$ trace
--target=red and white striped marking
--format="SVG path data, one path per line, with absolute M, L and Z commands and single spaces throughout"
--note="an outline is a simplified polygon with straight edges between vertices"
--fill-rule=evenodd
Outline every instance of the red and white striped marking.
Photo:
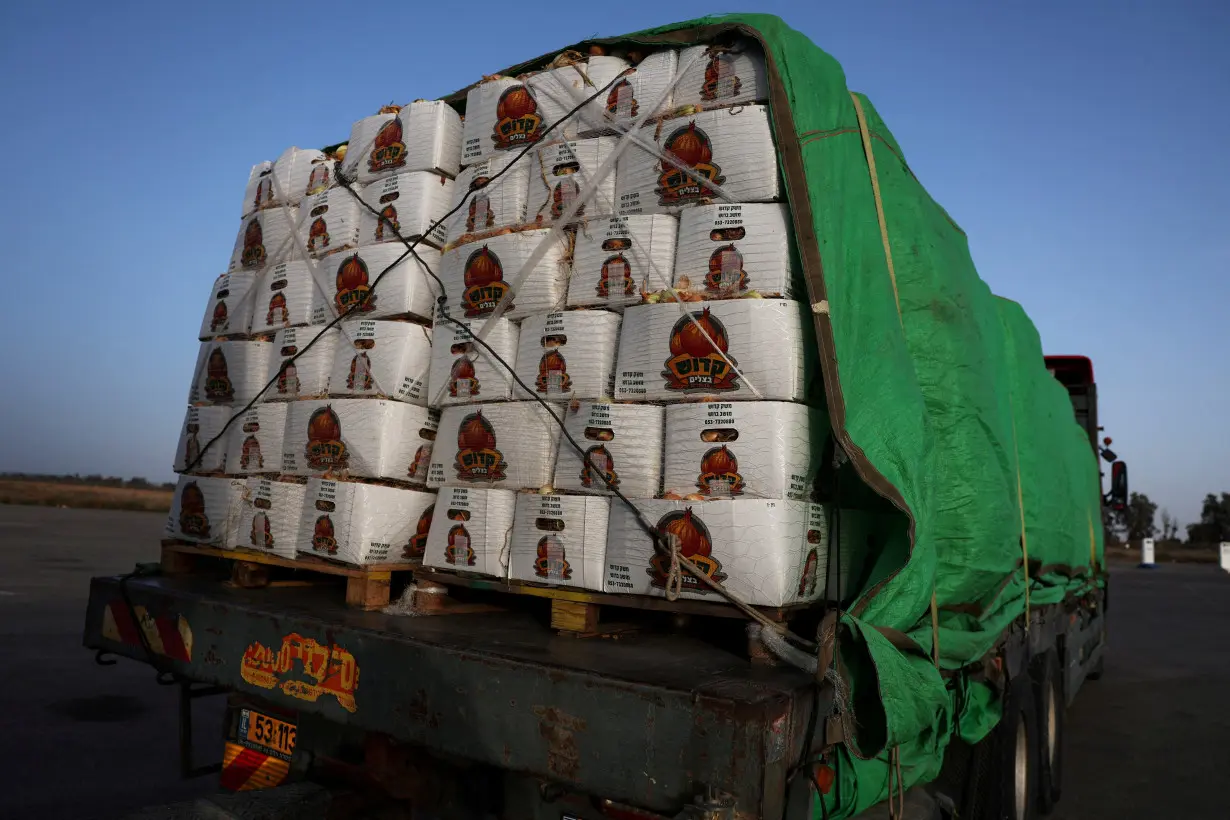
M 139 647 L 143 644 L 139 634 L 143 633 L 151 650 L 156 653 L 178 661 L 191 662 L 193 641 L 191 629 L 183 616 L 160 615 L 152 616 L 144 606 L 134 606 L 131 611 L 123 600 L 114 600 L 108 606 L 103 615 L 102 635 L 109 640 Z

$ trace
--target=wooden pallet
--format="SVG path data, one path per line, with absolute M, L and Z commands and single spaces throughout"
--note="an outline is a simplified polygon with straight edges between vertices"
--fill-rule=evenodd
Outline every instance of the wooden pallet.
M 271 554 L 249 551 L 215 549 L 175 540 L 163 540 L 160 565 L 167 575 L 189 575 L 202 574 L 210 563 L 226 562 L 231 564 L 231 585 L 247 589 L 293 586 L 308 586 L 334 578 L 346 578 L 345 602 L 348 606 L 366 610 L 380 609 L 390 603 L 392 574 L 418 569 L 418 562 L 405 562 L 373 564 L 360 567 L 342 564 L 308 556 L 290 559 Z M 275 568 L 298 571 L 293 579 L 274 579 Z
M 453 573 L 432 568 L 419 568 L 414 573 L 416 585 L 432 584 L 491 593 L 482 597 L 497 604 L 500 596 L 524 596 L 550 600 L 551 627 L 561 634 L 579 637 L 608 636 L 629 631 L 629 625 L 618 621 L 620 611 L 635 610 L 669 613 L 674 615 L 708 617 L 728 619 L 745 619 L 746 615 L 730 604 L 686 599 L 671 601 L 660 597 L 612 594 L 567 587 L 550 587 L 514 580 L 505 582 L 495 578 Z M 786 622 L 805 611 L 815 611 L 811 605 L 794 605 L 783 607 L 757 607 L 758 611 L 774 622 Z M 452 601 L 444 595 L 433 595 L 430 604 L 421 609 L 422 614 L 450 614 L 458 611 L 456 607 L 474 606 Z

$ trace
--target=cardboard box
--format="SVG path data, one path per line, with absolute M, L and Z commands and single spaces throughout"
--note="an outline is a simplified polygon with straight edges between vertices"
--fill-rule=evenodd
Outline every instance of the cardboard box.
M 340 323 L 341 343 L 337 346 L 330 378 L 330 394 L 342 396 L 363 396 L 385 398 L 426 406 L 428 399 L 427 382 L 432 350 L 430 328 L 409 322 L 358 319 Z
M 276 332 L 271 348 L 268 369 L 268 378 L 276 378 L 275 385 L 262 397 L 262 401 L 277 401 L 304 398 L 322 397 L 328 394 L 331 368 L 340 333 L 336 327 L 324 329 L 321 325 L 303 328 L 288 328 Z M 290 360 L 301 353 L 297 359 Z
M 245 483 L 243 479 L 206 477 L 182 475 L 179 479 L 173 498 L 171 510 L 164 529 L 166 537 L 188 541 L 205 546 L 225 548 L 233 542 L 240 515 Z
M 392 175 L 415 171 L 438 171 L 451 177 L 456 175 L 459 168 L 461 129 L 460 117 L 449 105 L 441 101 L 420 100 L 403 107 L 396 113 L 377 114 L 360 120 L 353 125 L 343 167 L 346 176 L 364 184 Z
M 295 233 L 299 220 L 299 209 L 292 206 L 282 206 L 256 212 L 243 220 L 237 236 L 228 270 L 232 272 L 260 270 L 269 265 L 289 260 L 294 252 Z
M 306 263 L 301 261 L 287 261 L 267 268 L 258 275 L 258 284 L 251 300 L 253 304 L 250 324 L 253 333 L 269 333 L 285 327 L 307 325 L 322 310 L 325 300 L 324 295 L 315 282 Z
M 545 127 L 562 119 L 574 108 L 619 77 L 629 72 L 632 67 L 624 59 L 610 56 L 591 56 L 582 62 L 528 75 L 525 80 L 546 113 Z M 590 101 L 556 130 L 563 131 L 562 139 L 575 139 L 580 133 L 605 125 L 609 92 Z
M 402 402 L 373 399 L 334 399 L 330 400 L 302 400 L 291 404 L 284 438 L 282 472 L 289 475 L 355 479 L 381 479 L 420 483 L 424 480 L 423 465 L 429 463 L 438 420 L 433 411 Z
M 550 585 L 602 590 L 605 571 L 605 552 L 610 499 L 593 496 L 570 496 L 523 493 L 517 495 L 511 542 L 509 579 Z
M 203 341 L 226 335 L 243 335 L 249 333 L 257 275 L 249 272 L 223 273 L 215 280 L 200 328 L 198 338 Z
M 447 241 L 450 245 L 461 244 L 467 237 L 472 239 L 490 235 L 504 228 L 522 225 L 526 220 L 530 165 L 527 158 L 515 163 L 516 154 L 502 154 L 470 165 L 460 173 L 452 190 L 452 198 L 447 211 L 458 206 L 465 198 L 465 205 L 448 219 Z
M 252 477 L 247 480 L 240 511 L 240 516 L 231 547 L 267 553 L 290 559 L 296 558 L 306 490 L 305 484 L 275 480 L 263 477 Z
M 664 49 L 648 55 L 619 81 L 610 88 L 606 96 L 601 122 L 587 122 L 582 125 L 582 133 L 621 133 L 629 128 L 643 116 L 643 122 L 650 122 L 656 118 L 671 113 L 673 109 L 673 90 L 671 86 L 678 65 L 678 51 L 671 49 Z
M 435 407 L 493 401 L 507 401 L 513 397 L 513 374 L 499 362 L 488 348 L 473 341 L 472 335 L 483 331 L 487 323 L 481 320 L 458 320 L 464 325 L 438 317 L 434 327 L 429 384 L 429 405 Z M 483 341 L 511 367 L 515 368 L 519 336 L 519 327 L 508 319 L 500 318 L 487 332 Z
M 705 109 L 767 102 L 769 97 L 767 72 L 761 47 L 748 39 L 730 46 L 702 45 L 681 50 L 679 57 L 679 69 L 683 74 L 674 90 L 674 103 L 676 107 L 695 106 Z
M 442 415 L 437 445 L 433 452 L 428 479 L 429 487 L 462 486 L 514 489 L 528 488 L 537 489 L 550 483 L 555 462 L 559 437 L 559 428 L 546 408 L 536 402 L 509 402 L 445 408 Z M 554 407 L 555 413 L 562 418 L 563 407 Z
M 612 494 L 600 473 L 628 498 L 654 498 L 661 490 L 664 419 L 665 408 L 657 405 L 623 404 L 590 401 L 580 403 L 574 411 L 570 405 L 565 418 L 565 429 L 585 450 L 585 458 L 562 435 L 553 481 L 555 489 L 602 495 Z
M 231 425 L 226 440 L 226 472 L 236 475 L 275 474 L 281 472 L 285 431 L 289 408 L 286 402 L 263 402 L 255 405 Z
M 173 470 L 178 473 L 190 472 L 196 474 L 222 473 L 227 471 L 227 438 L 223 437 L 206 448 L 213 439 L 223 433 L 226 423 L 234 412 L 233 408 L 224 406 L 209 406 L 205 407 L 188 407 L 176 450 Z M 201 461 L 194 465 L 199 456 Z
M 776 154 L 766 106 L 748 106 L 729 110 L 706 111 L 662 121 L 654 133 L 656 149 L 653 153 L 639 146 L 629 147 L 619 158 L 617 185 L 622 215 L 676 212 L 687 206 L 728 201 L 718 191 L 722 191 L 735 203 L 773 202 L 782 196 Z M 688 170 L 682 170 L 662 157 L 668 153 Z
M 588 220 L 577 227 L 567 299 L 568 307 L 604 307 L 616 309 L 642 303 L 642 291 L 653 292 L 665 289 L 673 281 L 678 221 L 672 214 L 634 215 Z
M 517 492 L 504 490 L 446 487 L 439 491 L 436 504 L 439 515 L 432 515 L 422 560 L 425 566 L 451 571 L 477 573 L 507 580 L 509 549 Z
M 788 206 L 780 203 L 762 204 L 717 204 L 686 209 L 680 213 L 680 225 L 674 271 L 676 289 L 693 292 L 704 299 L 736 298 L 752 291 L 771 298 L 792 298 L 791 238 Z
M 299 528 L 298 552 L 353 565 L 401 562 L 403 552 L 414 537 L 418 520 L 436 502 L 435 494 L 415 490 L 314 478 L 307 483 Z
M 272 344 L 268 342 L 244 341 L 211 341 L 201 345 L 189 395 L 189 404 L 244 405 L 256 397 L 269 381 L 268 369 Z
M 615 167 L 613 163 L 599 174 L 611 155 L 615 142 L 614 137 L 599 137 L 536 147 L 531 154 L 527 206 L 527 222 L 539 225 L 547 225 L 560 221 L 575 201 L 585 196 L 590 197 L 569 220 L 569 224 L 597 217 L 610 216 L 616 214 Z
M 380 243 L 324 259 L 315 265 L 314 276 L 326 302 L 313 318 L 313 324 L 324 324 L 358 304 L 363 304 L 351 318 L 376 319 L 405 315 L 423 321 L 431 321 L 439 289 L 427 270 L 440 271 L 440 253 L 427 245 L 417 246 L 414 254 L 402 258 L 407 249 L 400 243 Z M 379 285 L 371 292 L 379 278 Z
M 823 505 L 781 500 L 740 499 L 703 502 L 667 501 L 639 501 L 634 504 L 664 538 L 678 541 L 680 552 L 737 597 L 750 605 L 781 606 L 823 599 L 828 557 L 828 518 Z M 607 549 L 607 567 L 604 591 L 664 597 L 670 558 L 655 551 L 652 540 L 626 505 L 615 503 L 611 511 Z M 726 600 L 684 570 L 681 597 L 718 602 Z
M 245 218 L 256 211 L 276 207 L 280 204 L 275 198 L 273 188 L 273 161 L 262 161 L 252 167 L 245 190 L 241 213 L 241 218 Z
M 296 235 L 300 248 L 299 253 L 313 259 L 322 259 L 339 252 L 357 247 L 359 243 L 360 213 L 364 210 L 359 200 L 348 189 L 331 189 L 302 201 Z
M 754 401 L 675 404 L 667 407 L 663 492 L 684 496 L 695 494 L 710 499 L 733 497 L 810 500 L 825 435 L 823 415 L 802 404 L 788 402 Z
M 362 186 L 361 197 L 368 207 L 361 208 L 359 242 L 360 246 L 386 242 L 399 242 L 397 231 L 408 241 L 424 236 L 424 241 L 438 247 L 443 245 L 446 237 L 445 224 L 440 221 L 450 208 L 454 185 L 453 180 L 440 174 L 431 172 L 409 172 L 388 177 Z M 391 221 L 397 230 L 390 229 L 386 219 Z
M 519 385 L 513 385 L 517 399 L 529 399 L 537 395 L 550 400 L 559 401 L 575 398 L 590 399 L 611 397 L 616 350 L 619 336 L 620 318 L 619 314 L 598 310 L 576 310 L 527 317 L 521 324 L 520 339 L 515 364 L 517 376 L 535 392 L 530 393 Z
M 809 394 L 805 362 L 810 336 L 810 320 L 805 331 L 801 304 L 786 300 L 742 299 L 710 302 L 651 304 L 626 309 L 616 369 L 615 399 L 620 400 L 651 401 L 677 401 L 712 396 L 727 400 L 762 400 L 801 401 Z
M 305 197 L 322 192 L 335 184 L 334 171 L 335 163 L 319 150 L 290 147 L 274 162 L 262 162 L 253 167 L 246 187 L 242 213 L 245 217 L 256 211 L 278 207 L 285 204 L 296 205 Z
M 502 316 L 513 320 L 561 309 L 564 304 L 568 282 L 567 243 L 564 238 L 551 239 L 549 229 L 539 229 L 494 236 L 481 242 L 469 243 L 443 253 L 441 269 L 450 315 L 459 318 L 485 318 L 493 312 L 497 304 L 516 286 L 511 305 Z M 548 243 L 546 253 L 532 268 L 518 288 L 518 278 L 524 265 L 543 242 Z
M 571 110 L 628 69 L 628 64 L 622 58 L 591 57 L 578 64 L 526 75 L 518 79 L 503 77 L 480 83 L 468 92 L 463 136 L 462 163 L 468 165 L 505 152 L 517 153 L 529 146 L 577 138 L 582 132 L 603 127 L 607 102 L 604 96 L 593 100 L 567 121 L 547 134 L 548 130 Z

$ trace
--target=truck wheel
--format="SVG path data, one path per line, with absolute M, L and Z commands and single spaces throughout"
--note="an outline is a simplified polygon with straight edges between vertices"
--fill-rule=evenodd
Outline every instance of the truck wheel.
M 1036 706 L 1031 679 L 1023 674 L 1010 683 L 1001 720 L 992 733 L 975 747 L 973 769 L 975 781 L 969 784 L 967 791 L 970 807 L 968 815 L 976 820 L 1037 820 L 1038 772 L 1038 739 Z
M 1039 808 L 1042 813 L 1049 814 L 1059 800 L 1062 792 L 1062 776 L 1066 713 L 1062 669 L 1056 651 L 1050 650 L 1044 655 L 1035 685 L 1037 695 L 1039 738 Z

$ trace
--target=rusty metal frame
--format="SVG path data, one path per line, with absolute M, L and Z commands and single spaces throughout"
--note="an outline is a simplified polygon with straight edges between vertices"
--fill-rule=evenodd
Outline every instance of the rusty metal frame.
M 809 677 L 795 671 L 754 666 L 741 656 L 688 636 L 654 633 L 610 642 L 557 636 L 530 613 L 475 614 L 412 618 L 346 609 L 329 588 L 233 589 L 200 579 L 155 577 L 131 580 L 125 585 L 133 604 L 156 614 L 183 618 L 190 626 L 194 642 L 188 660 L 160 659 L 176 673 L 193 681 L 231 688 L 279 706 L 364 731 L 378 732 L 432 751 L 533 776 L 590 794 L 673 815 L 707 787 L 735 795 L 737 812 L 751 817 L 778 818 L 787 814 L 787 773 L 800 756 L 814 695 Z M 94 578 L 91 585 L 84 641 L 87 647 L 146 662 L 144 649 L 103 635 L 103 611 L 121 595 L 118 578 Z M 257 644 L 292 660 L 263 655 L 265 677 L 251 674 Z M 342 677 L 354 683 L 350 694 L 334 694 Z M 299 639 L 290 652 L 287 636 Z

